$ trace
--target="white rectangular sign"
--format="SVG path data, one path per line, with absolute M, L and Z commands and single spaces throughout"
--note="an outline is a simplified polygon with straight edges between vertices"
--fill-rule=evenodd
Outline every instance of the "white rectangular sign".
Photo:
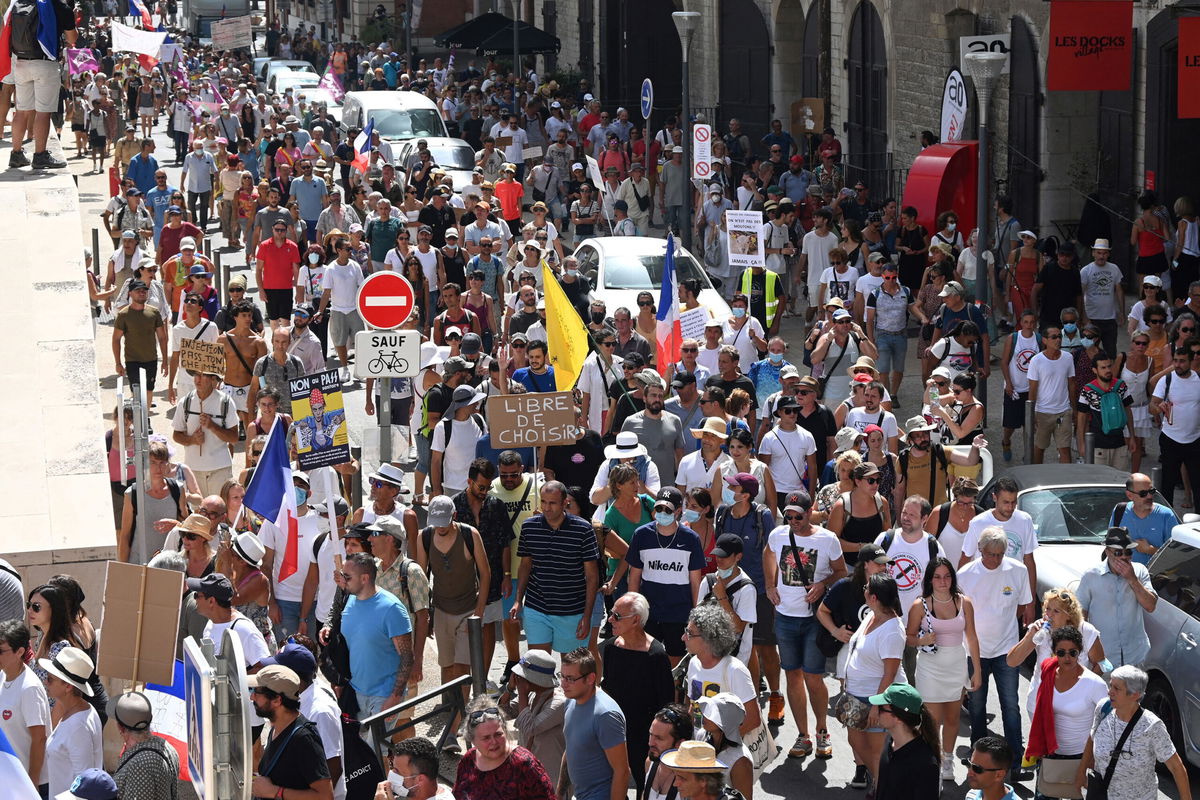
M 355 375 L 359 378 L 412 377 L 417 375 L 420 369 L 420 332 L 399 330 L 394 331 L 368 330 L 357 333 L 355 339 L 356 358 L 354 368 Z
M 706 124 L 697 123 L 693 125 L 692 136 L 693 164 L 693 177 L 706 182 L 711 176 L 711 163 L 712 159 L 711 144 L 713 133 L 712 127 Z
M 728 235 L 728 258 L 731 266 L 746 267 L 765 266 L 765 246 L 762 234 L 763 226 L 762 211 L 742 211 L 726 210 L 725 215 L 726 228 Z
M 1005 33 L 1003 34 L 964 36 L 959 38 L 959 66 L 963 73 L 969 75 L 964 57 L 968 53 L 977 52 L 981 53 L 988 52 L 1003 53 L 1010 57 L 1006 60 L 1001 74 L 1009 74 L 1011 59 L 1010 53 L 1011 47 L 1011 34 Z
M 252 44 L 251 19 L 249 15 L 245 15 L 212 22 L 211 27 L 212 45 L 214 50 L 219 51 L 241 48 L 250 48 Z

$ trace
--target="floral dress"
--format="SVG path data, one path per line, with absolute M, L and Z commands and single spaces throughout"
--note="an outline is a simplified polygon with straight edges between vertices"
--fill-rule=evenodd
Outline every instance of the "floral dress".
M 931 282 L 922 287 L 918 293 L 916 303 L 926 317 L 931 320 L 943 303 L 939 296 L 940 290 Z M 920 335 L 918 339 L 917 352 L 920 357 L 931 343 L 931 335 L 926 337 L 927 326 L 922 326 Z M 928 327 L 930 334 L 932 333 L 932 328 Z

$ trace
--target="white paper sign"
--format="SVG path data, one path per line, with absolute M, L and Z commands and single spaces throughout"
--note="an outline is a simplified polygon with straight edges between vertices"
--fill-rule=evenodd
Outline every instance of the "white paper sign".
M 710 317 L 709 313 L 706 307 L 702 305 L 697 308 L 681 311 L 679 316 L 682 336 L 685 340 L 689 338 L 703 341 L 703 334 L 705 325 Z
M 762 232 L 764 222 L 762 212 L 758 211 L 742 211 L 726 210 L 725 215 L 730 266 L 746 267 L 765 266 L 765 247 Z

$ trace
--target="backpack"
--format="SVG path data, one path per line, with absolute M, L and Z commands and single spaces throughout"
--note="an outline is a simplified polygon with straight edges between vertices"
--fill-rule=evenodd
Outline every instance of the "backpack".
M 927 538 L 926 540 L 929 548 L 929 564 L 937 557 L 938 541 L 934 536 L 926 534 Z M 883 550 L 885 554 L 890 550 L 890 546 L 893 544 L 895 536 L 895 529 L 891 529 L 885 534 L 880 546 Z
M 443 432 L 445 438 L 444 447 L 448 449 L 454 427 L 453 424 L 454 420 L 450 417 L 444 417 L 440 422 Z M 476 427 L 480 436 L 484 435 L 486 431 L 483 415 L 476 413 L 469 417 Z
M 942 470 L 944 476 L 949 477 L 947 459 L 944 446 L 937 444 L 931 448 L 932 456 L 936 459 Z M 905 448 L 899 453 L 900 473 L 907 483 L 908 478 L 907 473 L 909 458 L 910 448 Z M 931 462 L 929 493 L 927 497 L 931 502 L 936 495 L 935 491 L 936 485 L 936 469 Z M 947 494 L 950 489 L 947 485 Z
M 1126 424 L 1126 411 L 1119 390 L 1121 380 L 1116 380 L 1108 391 L 1102 391 L 1096 381 L 1086 385 L 1100 395 L 1100 429 L 1107 434 L 1119 432 Z
M 13 4 L 10 18 L 11 32 L 11 53 L 23 59 L 48 60 L 42 49 L 38 39 L 41 25 L 41 15 L 38 3 L 33 0 L 18 0 Z
M 183 490 L 183 485 L 175 479 L 171 478 L 164 478 L 176 508 L 178 506 Z M 135 491 L 130 493 L 132 508 L 136 516 L 138 506 L 137 495 L 138 493 Z
M 763 541 L 762 534 L 761 513 L 765 507 L 758 503 L 752 501 L 751 505 L 752 527 L 757 541 L 761 545 Z M 714 518 L 714 526 L 717 536 L 724 532 L 723 527 L 724 521 L 728 518 L 730 506 L 722 505 L 718 509 Z
M 222 392 L 220 403 L 220 413 L 218 418 L 222 427 L 228 427 L 226 423 L 229 413 L 233 406 L 233 401 L 228 395 Z M 185 397 L 183 405 L 183 414 L 185 422 L 188 416 L 192 414 L 191 407 L 191 402 L 195 395 L 194 390 Z M 237 351 L 235 346 L 235 353 Z

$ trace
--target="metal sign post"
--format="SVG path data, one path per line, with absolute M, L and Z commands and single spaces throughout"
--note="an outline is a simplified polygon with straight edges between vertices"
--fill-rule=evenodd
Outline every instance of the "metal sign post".
M 146 482 L 148 478 L 148 421 L 146 403 L 146 395 L 143 390 L 147 377 L 142 369 L 138 368 L 131 377 L 131 404 L 133 419 L 133 438 L 134 448 L 133 461 L 135 468 L 135 484 L 139 511 L 136 517 L 136 549 L 131 555 L 138 564 L 146 564 L 149 559 L 148 533 L 153 523 L 147 509 Z
M 248 709 L 253 705 L 247 684 L 245 659 L 240 640 L 229 628 L 224 631 L 221 656 L 215 659 L 214 694 L 215 698 L 214 725 L 215 761 L 214 766 L 218 797 L 222 800 L 249 800 L 252 777 L 252 744 Z
M 356 356 L 354 367 L 356 377 L 375 380 L 374 388 L 380 401 L 376 404 L 380 440 L 379 447 L 381 464 L 392 462 L 391 411 L 390 404 L 393 378 L 413 378 L 420 372 L 420 333 L 415 331 L 393 331 L 369 330 L 357 333 L 355 339 Z

